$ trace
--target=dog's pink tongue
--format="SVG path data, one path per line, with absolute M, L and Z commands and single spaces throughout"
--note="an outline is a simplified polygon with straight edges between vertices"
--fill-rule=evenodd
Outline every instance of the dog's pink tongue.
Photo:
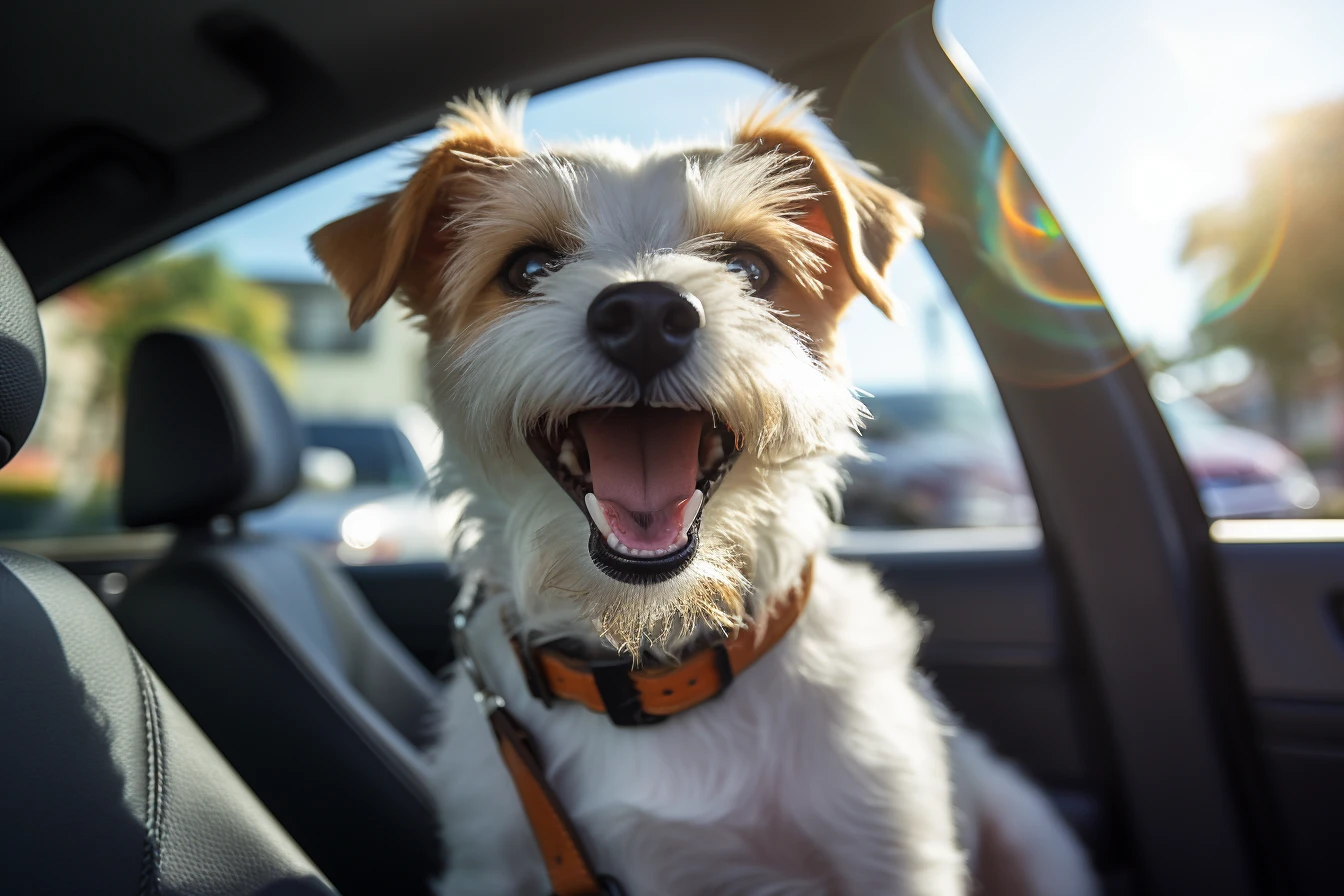
M 678 535 L 681 519 L 671 519 L 675 511 L 695 490 L 699 469 L 699 449 L 701 434 L 708 417 L 702 412 L 642 407 L 593 411 L 580 414 L 576 422 L 587 447 L 594 494 L 608 511 L 609 519 L 624 544 L 631 547 L 663 547 Z M 610 510 L 617 510 L 618 519 L 610 519 Z

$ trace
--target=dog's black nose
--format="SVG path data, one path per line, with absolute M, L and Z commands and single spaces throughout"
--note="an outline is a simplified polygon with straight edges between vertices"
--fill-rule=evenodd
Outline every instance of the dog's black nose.
M 659 372 L 674 365 L 685 356 L 694 342 L 696 330 L 705 325 L 703 307 L 697 298 L 671 284 L 662 282 L 633 282 L 616 284 L 605 289 L 593 300 L 587 315 L 588 332 L 608 357 L 637 376 L 642 384 Z

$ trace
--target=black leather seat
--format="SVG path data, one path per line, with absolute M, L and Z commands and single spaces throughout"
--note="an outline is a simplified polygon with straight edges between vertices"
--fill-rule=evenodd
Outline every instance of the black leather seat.
M 237 894 L 332 894 L 334 890 L 217 752 L 124 637 L 99 599 L 65 569 L 38 557 L 0 549 L 0 775 L 0 892 L 18 894 L 233 896 Z M 26 440 L 41 401 L 45 377 L 43 346 L 33 298 L 11 257 L 0 243 L 0 464 L 7 462 Z
M 165 331 L 144 337 L 133 353 L 128 385 L 121 513 L 128 526 L 171 524 L 179 533 L 169 556 L 132 582 L 114 612 L 131 639 L 278 819 L 346 895 L 423 893 L 439 865 L 437 829 L 421 748 L 429 735 L 427 715 L 437 684 L 377 619 L 348 575 L 332 561 L 303 545 L 237 534 L 238 515 L 276 502 L 290 493 L 299 478 L 300 436 L 291 412 L 261 363 L 244 348 L 220 339 Z

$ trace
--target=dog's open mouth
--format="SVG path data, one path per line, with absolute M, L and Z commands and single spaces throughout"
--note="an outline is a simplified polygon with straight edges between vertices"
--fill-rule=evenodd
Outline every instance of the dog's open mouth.
M 703 508 L 738 454 L 733 432 L 706 412 L 641 406 L 597 409 L 577 413 L 555 428 L 539 426 L 528 440 L 534 453 L 585 514 L 590 527 L 589 552 L 597 568 L 614 579 L 637 585 L 667 580 L 681 572 L 695 557 Z

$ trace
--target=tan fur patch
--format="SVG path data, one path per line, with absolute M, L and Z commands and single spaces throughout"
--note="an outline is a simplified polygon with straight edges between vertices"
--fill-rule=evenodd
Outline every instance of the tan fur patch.
M 520 130 L 521 103 L 506 103 L 494 94 L 452 103 L 442 123 L 444 139 L 428 153 L 402 190 L 361 211 L 327 225 L 309 237 L 312 251 L 350 302 L 350 321 L 353 329 L 370 319 L 398 289 L 411 309 L 432 319 L 441 289 L 440 270 L 453 236 L 445 229 L 451 213 L 453 175 L 469 169 L 489 169 L 500 159 L 523 154 Z
M 818 203 L 800 219 L 800 224 L 828 240 L 817 252 L 825 268 L 817 276 L 822 288 L 820 292 L 807 289 L 789 280 L 778 283 L 769 297 L 771 303 L 785 313 L 787 323 L 808 337 L 813 352 L 833 366 L 838 366 L 840 361 L 835 352 L 837 331 L 842 317 L 859 292 L 850 279 L 833 239 L 830 228 Z
M 738 128 L 735 142 L 798 159 L 806 167 L 805 176 L 817 187 L 819 216 L 811 208 L 803 215 L 802 222 L 833 241 L 836 253 L 827 261 L 838 260 L 840 265 L 830 264 L 830 272 L 841 266 L 847 275 L 848 283 L 835 276 L 827 277 L 827 299 L 845 307 L 856 292 L 863 294 L 890 318 L 896 309 L 885 285 L 885 273 L 900 244 L 922 235 L 918 204 L 902 194 L 874 181 L 858 169 L 831 158 L 800 123 L 815 103 L 816 94 L 783 92 L 754 110 Z

